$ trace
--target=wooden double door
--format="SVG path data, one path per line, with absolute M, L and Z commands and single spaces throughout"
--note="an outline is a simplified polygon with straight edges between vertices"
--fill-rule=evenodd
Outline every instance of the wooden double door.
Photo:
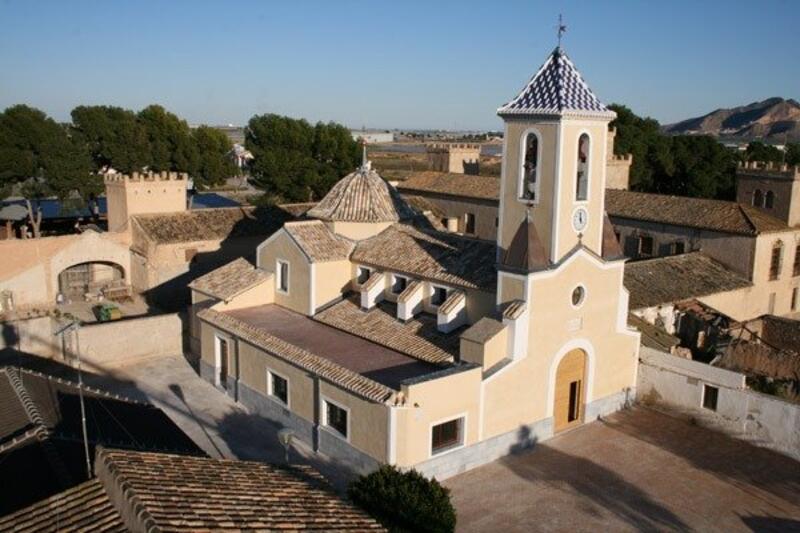
M 554 431 L 558 432 L 579 425 L 583 422 L 584 416 L 586 381 L 586 353 L 582 350 L 576 349 L 564 356 L 560 362 L 556 372 L 554 406 Z

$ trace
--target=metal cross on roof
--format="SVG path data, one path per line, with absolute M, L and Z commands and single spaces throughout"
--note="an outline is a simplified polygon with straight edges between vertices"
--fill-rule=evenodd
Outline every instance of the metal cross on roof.
M 558 41 L 558 45 L 559 49 L 561 46 L 561 42 L 563 34 L 566 33 L 567 27 L 567 26 L 563 24 L 562 15 L 560 14 L 559 13 L 557 31 Z

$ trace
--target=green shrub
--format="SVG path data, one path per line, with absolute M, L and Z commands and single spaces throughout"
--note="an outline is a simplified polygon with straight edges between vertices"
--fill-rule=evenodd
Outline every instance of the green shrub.
M 348 494 L 351 499 L 393 532 L 454 532 L 456 521 L 455 511 L 450 501 L 449 490 L 434 479 L 428 479 L 414 470 L 404 472 L 393 466 L 385 465 L 378 470 L 355 481 L 348 487 Z

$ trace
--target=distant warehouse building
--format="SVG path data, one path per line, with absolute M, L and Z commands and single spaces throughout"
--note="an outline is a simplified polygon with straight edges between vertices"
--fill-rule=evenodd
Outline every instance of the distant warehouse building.
M 394 134 L 389 131 L 358 130 L 357 130 L 351 130 L 351 134 L 354 140 L 362 140 L 369 144 L 378 143 L 389 143 L 394 142 Z

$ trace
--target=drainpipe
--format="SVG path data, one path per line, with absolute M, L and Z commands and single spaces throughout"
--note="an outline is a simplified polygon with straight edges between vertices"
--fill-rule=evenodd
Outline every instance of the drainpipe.
M 321 397 L 319 376 L 314 375 L 313 381 L 314 415 L 314 424 L 312 438 L 312 447 L 314 452 L 320 452 L 320 436 L 321 414 Z

